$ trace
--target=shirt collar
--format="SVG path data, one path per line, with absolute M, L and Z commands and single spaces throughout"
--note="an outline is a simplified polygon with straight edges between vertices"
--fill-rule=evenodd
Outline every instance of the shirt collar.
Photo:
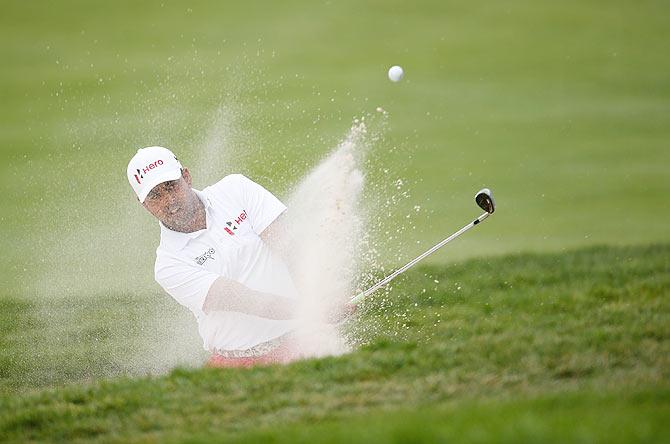
M 194 189 L 193 190 L 204 205 L 206 213 L 206 229 L 188 233 L 178 232 L 168 228 L 159 221 L 159 225 L 161 230 L 161 244 L 165 245 L 171 248 L 171 249 L 180 250 L 185 247 L 189 240 L 194 239 L 208 229 L 209 225 L 209 210 L 211 206 L 211 202 L 208 196 L 204 192 Z

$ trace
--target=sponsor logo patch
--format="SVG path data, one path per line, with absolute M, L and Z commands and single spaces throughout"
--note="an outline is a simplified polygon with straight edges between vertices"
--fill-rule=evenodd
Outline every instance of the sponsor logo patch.
M 215 254 L 215 250 L 214 248 L 210 248 L 201 255 L 195 258 L 195 261 L 198 265 L 202 265 L 209 259 L 215 260 L 213 256 Z
M 147 165 L 140 170 L 141 169 L 136 169 L 137 174 L 133 175 L 138 183 L 139 184 L 141 184 L 141 180 L 144 178 L 144 174 L 146 174 L 150 171 L 164 164 L 163 160 L 161 159 L 158 160 Z
M 234 230 L 238 230 L 236 229 L 247 219 L 247 215 L 246 210 L 243 210 L 241 214 L 231 221 L 227 221 L 226 223 L 227 227 L 224 227 L 224 230 L 230 235 L 235 235 Z

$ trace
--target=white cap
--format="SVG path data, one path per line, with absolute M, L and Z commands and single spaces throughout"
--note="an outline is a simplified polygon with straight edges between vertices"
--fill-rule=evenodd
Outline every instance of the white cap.
M 156 146 L 140 148 L 130 161 L 127 168 L 127 175 L 129 183 L 135 192 L 140 202 L 144 202 L 145 198 L 154 187 L 159 184 L 168 181 L 180 179 L 182 166 L 174 154 L 167 148 Z

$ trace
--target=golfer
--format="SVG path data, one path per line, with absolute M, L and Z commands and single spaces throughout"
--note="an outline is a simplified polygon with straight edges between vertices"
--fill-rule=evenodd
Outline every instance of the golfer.
M 239 174 L 229 175 L 201 191 L 192 188 L 191 174 L 169 149 L 155 146 L 140 149 L 128 163 L 127 177 L 139 201 L 159 221 L 161 237 L 156 253 L 155 278 L 164 290 L 194 314 L 205 349 L 213 353 L 208 365 L 227 367 L 241 367 L 288 361 L 296 357 L 296 351 L 291 348 L 290 333 L 296 329 L 295 315 L 298 301 L 298 294 L 285 263 L 273 246 L 279 236 L 280 226 L 279 217 L 287 207 L 262 186 Z

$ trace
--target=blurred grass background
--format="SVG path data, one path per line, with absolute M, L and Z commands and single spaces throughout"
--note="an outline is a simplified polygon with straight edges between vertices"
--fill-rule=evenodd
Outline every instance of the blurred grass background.
M 494 226 L 430 259 L 438 262 L 506 252 L 556 250 L 594 243 L 627 244 L 669 240 L 663 219 L 669 206 L 659 204 L 670 187 L 666 171 L 670 125 L 668 60 L 663 47 L 670 31 L 666 2 L 486 2 L 286 2 L 273 4 L 262 2 L 123 3 L 75 2 L 3 2 L 1 95 L 2 217 L 4 248 L 2 276 L 11 290 L 42 267 L 35 247 L 78 225 L 117 216 L 121 211 L 145 237 L 132 239 L 140 255 L 157 240 L 151 223 L 137 206 L 123 207 L 133 197 L 123 175 L 126 162 L 138 146 L 160 143 L 170 146 L 194 169 L 199 187 L 231 171 L 245 172 L 282 194 L 345 135 L 353 119 L 382 107 L 389 112 L 382 142 L 375 145 L 368 174 L 373 181 L 404 179 L 411 197 L 394 206 L 388 226 L 401 225 L 416 204 L 423 211 L 412 219 L 416 229 L 400 242 L 382 246 L 387 262 L 398 262 L 397 251 L 401 247 L 403 260 L 440 239 L 473 215 L 472 194 L 484 184 L 493 188 L 502 207 Z M 204 148 L 217 118 L 228 149 L 218 158 Z M 396 85 L 386 79 L 386 70 L 395 63 L 406 69 L 406 78 Z M 214 168 L 204 179 L 197 169 L 209 161 Z M 148 255 L 132 265 L 149 271 Z M 382 177 L 378 170 L 390 169 L 394 177 Z

